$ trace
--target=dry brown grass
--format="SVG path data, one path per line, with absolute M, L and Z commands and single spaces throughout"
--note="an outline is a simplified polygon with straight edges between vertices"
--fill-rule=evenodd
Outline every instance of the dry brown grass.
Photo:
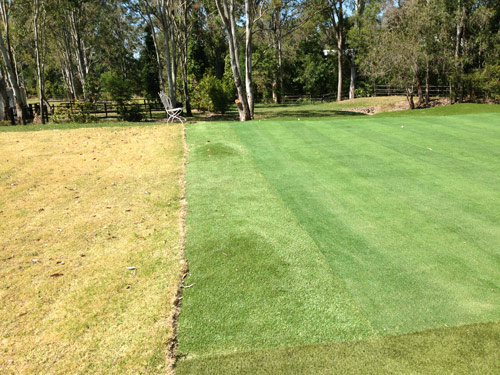
M 172 328 L 170 319 L 182 265 L 180 229 L 183 157 L 182 125 L 138 128 L 87 129 L 0 134 L 0 374 L 155 374 L 169 371 L 166 359 Z

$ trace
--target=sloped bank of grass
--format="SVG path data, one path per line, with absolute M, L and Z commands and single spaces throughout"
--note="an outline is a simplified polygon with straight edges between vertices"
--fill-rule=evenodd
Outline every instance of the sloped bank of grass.
M 500 319 L 500 306 L 498 298 L 500 218 L 498 167 L 500 163 L 497 140 L 500 136 L 500 116 L 494 113 L 478 115 L 416 118 L 354 118 L 350 120 L 290 121 L 269 120 L 242 124 L 199 124 L 188 127 L 188 143 L 191 149 L 187 180 L 189 207 L 186 256 L 191 265 L 180 318 L 178 374 L 203 373 L 318 373 L 345 372 L 392 373 L 496 371 L 500 346 L 497 323 L 474 324 Z
M 0 374 L 164 374 L 167 370 L 168 341 L 172 338 L 172 302 L 178 287 L 181 268 L 180 209 L 182 168 L 184 151 L 181 125 L 147 127 L 103 128 L 31 132 L 0 133 L 0 289 Z

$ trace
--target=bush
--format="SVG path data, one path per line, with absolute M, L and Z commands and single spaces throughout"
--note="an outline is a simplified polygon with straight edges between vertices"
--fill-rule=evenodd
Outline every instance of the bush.
M 133 85 L 131 81 L 120 77 L 117 73 L 113 72 L 106 72 L 101 75 L 100 79 L 101 85 L 107 97 L 119 104 L 123 104 L 132 98 L 132 89 Z
M 106 72 L 101 75 L 101 84 L 106 94 L 112 101 L 116 102 L 117 106 L 118 117 L 120 120 L 132 122 L 140 122 L 144 117 L 142 113 L 141 108 L 138 104 L 127 105 L 126 103 L 132 98 L 133 91 L 132 90 L 133 85 L 130 80 L 122 78 L 116 72 Z
M 120 107 L 119 107 L 118 111 L 119 119 L 124 121 L 131 122 L 138 122 L 142 121 L 144 117 L 142 111 L 141 107 L 139 104 L 135 103 L 127 107 L 127 106 L 124 105 Z
M 71 121 L 79 123 L 89 123 L 93 122 L 97 120 L 97 118 L 91 114 L 93 107 L 92 103 L 83 101 L 76 101 L 72 107 L 59 106 L 55 108 L 54 113 L 52 117 L 52 121 L 56 123 Z
M 209 73 L 204 75 L 203 79 L 198 84 L 193 92 L 192 104 L 195 108 L 218 113 L 225 113 L 230 107 L 232 96 L 231 89 L 211 73 Z

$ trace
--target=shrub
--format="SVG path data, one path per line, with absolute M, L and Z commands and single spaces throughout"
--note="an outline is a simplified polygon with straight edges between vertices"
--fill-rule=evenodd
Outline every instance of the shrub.
M 97 120 L 97 118 L 91 114 L 93 107 L 92 103 L 83 101 L 77 101 L 70 107 L 61 106 L 55 107 L 54 114 L 52 117 L 52 121 L 56 123 L 71 121 L 79 123 L 88 123 L 93 122 Z
M 141 107 L 137 104 L 126 105 L 126 104 L 132 97 L 133 91 L 132 89 L 133 85 L 131 81 L 123 78 L 114 72 L 106 72 L 101 75 L 101 84 L 106 94 L 112 101 L 116 102 L 117 106 L 118 118 L 121 120 L 133 122 L 140 122 L 143 118 Z
M 118 116 L 119 114 L 119 119 L 129 122 L 138 122 L 142 121 L 144 117 L 142 111 L 141 107 L 139 104 L 135 103 L 127 107 L 127 106 L 124 105 L 118 109 L 119 111 Z
M 115 72 L 106 72 L 101 75 L 100 79 L 101 85 L 107 97 L 116 102 L 122 105 L 126 102 L 132 98 L 132 89 L 133 85 L 130 80 L 125 79 L 121 77 Z
M 203 78 L 196 86 L 192 100 L 192 105 L 198 109 L 219 113 L 224 113 L 228 110 L 231 103 L 232 96 L 231 89 L 211 73 L 207 73 Z

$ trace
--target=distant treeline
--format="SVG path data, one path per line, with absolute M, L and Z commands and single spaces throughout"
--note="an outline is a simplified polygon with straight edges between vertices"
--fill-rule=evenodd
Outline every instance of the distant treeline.
M 252 119 L 255 101 L 283 102 L 286 96 L 301 95 L 317 96 L 334 91 L 337 100 L 374 95 L 374 88 L 381 85 L 390 85 L 406 95 L 411 108 L 427 105 L 432 95 L 431 86 L 447 87 L 445 91 L 451 102 L 471 100 L 500 100 L 500 0 L 171 0 L 0 0 L 0 109 L 16 106 L 16 122 L 26 123 L 27 97 L 39 97 L 39 108 L 48 108 L 47 98 L 96 102 L 106 98 L 122 104 L 135 95 L 156 98 L 159 91 L 164 91 L 176 102 L 182 102 L 188 116 L 193 108 L 225 111 L 229 102 L 237 102 L 241 120 Z M 1 121 L 13 111 L 0 110 Z M 41 113 L 36 118 L 43 122 L 47 116 Z

